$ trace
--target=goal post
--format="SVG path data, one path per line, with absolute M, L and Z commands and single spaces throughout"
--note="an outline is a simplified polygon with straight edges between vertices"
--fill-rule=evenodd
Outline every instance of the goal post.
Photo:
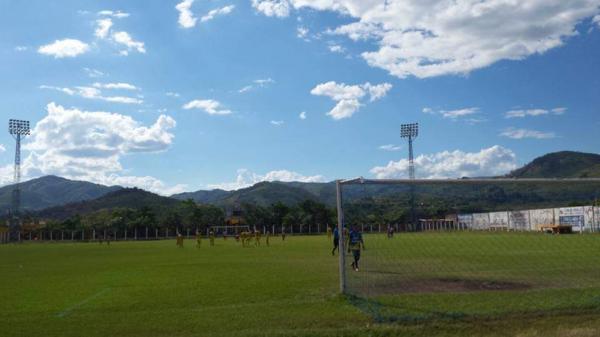
M 376 185 L 399 185 L 407 187 L 398 193 L 410 194 L 415 193 L 415 188 L 429 186 L 446 187 L 451 190 L 450 186 L 459 188 L 470 186 L 474 188 L 484 188 L 488 185 L 501 186 L 520 186 L 524 188 L 531 186 L 551 187 L 555 190 L 562 191 L 561 186 L 578 186 L 582 184 L 593 187 L 596 191 L 600 192 L 600 178 L 474 178 L 452 179 L 366 179 L 361 177 L 347 180 L 336 180 L 336 199 L 338 230 L 340 236 L 338 270 L 339 268 L 339 290 L 341 294 L 356 295 L 354 289 L 349 288 L 348 280 L 349 274 L 348 263 L 346 255 L 347 243 L 346 231 L 348 218 L 346 212 L 348 211 L 347 207 L 361 207 L 354 205 L 349 205 L 344 193 L 344 187 L 357 186 L 365 187 Z M 473 222 L 473 217 L 478 218 L 484 217 L 479 214 L 461 214 L 461 209 L 456 209 L 455 220 L 447 221 L 432 219 L 415 219 L 413 214 L 407 213 L 406 218 L 411 217 L 412 226 L 404 226 L 412 232 L 404 241 L 415 238 L 433 229 L 450 229 L 458 231 L 485 231 L 485 235 L 510 235 L 502 233 L 507 231 L 534 232 L 544 230 L 561 232 L 565 227 L 581 233 L 596 232 L 600 230 L 600 205 L 596 201 L 590 206 L 581 207 L 584 211 L 590 213 L 585 217 L 591 217 L 592 227 L 581 228 L 577 227 L 575 215 L 568 215 L 569 202 L 565 201 L 560 207 L 556 206 L 547 206 L 556 208 L 556 212 L 567 212 L 554 215 L 552 218 L 547 217 L 548 224 L 533 223 L 533 216 L 538 216 L 536 210 L 528 211 L 520 210 L 516 205 L 501 211 L 487 213 L 488 220 L 480 228 L 477 221 Z M 381 277 L 373 275 L 363 277 L 369 282 L 368 286 L 376 284 Z M 458 234 L 455 238 L 450 232 L 443 240 L 468 240 Z M 424 261 L 430 258 L 427 254 L 432 255 L 428 247 L 421 247 Z M 585 250 L 596 245 L 595 235 L 592 241 L 585 241 Z M 547 254 L 550 260 L 552 256 L 552 243 L 549 247 L 545 246 L 541 248 L 549 250 L 540 254 Z M 363 254 L 367 256 L 378 253 L 375 246 L 375 252 L 371 251 L 368 240 L 365 245 L 370 249 Z M 479 276 L 487 274 L 483 271 L 474 270 L 470 274 Z M 413 197 L 409 197 L 406 205 L 404 205 L 407 209 L 411 207 L 410 202 L 414 202 Z M 580 284 L 589 281 L 587 276 L 582 275 Z M 475 247 L 485 255 L 485 246 Z M 523 270 L 523 274 L 533 274 L 535 270 Z M 442 264 L 443 268 L 450 270 L 453 265 Z M 370 273 L 369 269 L 361 269 L 361 273 Z M 480 285 L 467 284 L 465 288 L 471 286 L 475 288 Z M 418 279 L 419 275 L 409 275 L 408 277 Z M 393 224 L 380 223 L 384 228 Z M 525 239 L 515 237 L 514 242 Z M 487 241 L 495 242 L 496 236 Z M 503 259 L 499 263 L 508 264 Z M 447 273 L 452 276 L 460 273 Z M 459 262 L 468 264 L 469 260 Z M 391 260 L 391 255 L 384 258 Z M 420 253 L 407 252 L 412 255 Z M 411 213 L 416 206 L 412 205 Z M 418 259 L 409 263 L 417 263 Z M 596 272 L 600 273 L 600 265 Z M 486 275 L 493 275 L 491 271 Z M 394 256 L 393 259 L 402 259 Z M 351 195 L 356 198 L 356 193 Z M 527 239 L 529 234 L 524 234 Z M 475 262 L 470 267 L 474 268 Z M 358 274 L 352 271 L 352 275 Z M 471 216 L 469 221 L 467 215 Z M 455 197 L 459 199 L 461 195 Z M 600 289 L 600 280 L 598 285 Z M 540 214 L 544 213 L 540 210 Z M 435 288 L 432 284 L 431 288 Z

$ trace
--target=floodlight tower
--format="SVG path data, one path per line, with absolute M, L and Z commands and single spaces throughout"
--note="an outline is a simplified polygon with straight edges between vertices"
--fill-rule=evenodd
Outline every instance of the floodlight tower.
M 414 181 L 415 177 L 414 157 L 413 148 L 413 141 L 418 135 L 418 130 L 419 128 L 418 123 L 413 123 L 409 124 L 401 124 L 401 138 L 408 138 L 409 148 L 409 179 Z M 410 197 L 411 219 L 411 224 L 412 230 L 417 230 L 416 225 L 415 195 L 415 186 L 411 184 L 410 189 Z
M 21 195 L 20 191 L 21 169 L 21 138 L 30 134 L 30 122 L 28 121 L 11 119 L 9 121 L 9 133 L 16 139 L 16 144 L 14 170 L 14 182 L 12 194 L 12 201 L 10 225 L 10 241 L 15 242 L 20 241 L 20 229 L 21 225 L 20 220 L 20 209 Z
M 408 138 L 409 148 L 409 179 L 415 179 L 414 155 L 413 150 L 413 141 L 418 135 L 419 126 L 418 123 L 414 123 L 410 124 L 401 124 L 401 138 Z

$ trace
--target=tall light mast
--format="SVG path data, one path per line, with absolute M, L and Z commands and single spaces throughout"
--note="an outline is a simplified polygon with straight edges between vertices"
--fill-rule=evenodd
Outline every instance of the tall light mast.
M 21 195 L 20 185 L 21 175 L 21 138 L 30 135 L 30 121 L 11 119 L 9 121 L 9 133 L 15 138 L 16 142 L 14 172 L 14 182 L 12 194 L 12 201 L 10 217 L 9 241 L 14 242 L 19 242 L 21 239 L 21 221 L 20 217 Z

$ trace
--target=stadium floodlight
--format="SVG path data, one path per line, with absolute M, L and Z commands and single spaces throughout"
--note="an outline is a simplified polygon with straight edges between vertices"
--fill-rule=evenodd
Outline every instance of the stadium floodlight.
M 409 178 L 414 180 L 415 176 L 414 160 L 413 145 L 413 140 L 418 137 L 419 129 L 419 123 L 413 123 L 409 124 L 401 124 L 401 138 L 407 138 L 409 143 Z
M 20 188 L 21 172 L 21 138 L 30 135 L 31 132 L 30 127 L 30 122 L 24 120 L 10 119 L 8 131 L 16 140 L 14 172 L 14 182 L 12 194 L 12 202 L 10 230 L 9 237 L 10 241 L 20 241 L 20 223 L 19 214 L 21 198 Z

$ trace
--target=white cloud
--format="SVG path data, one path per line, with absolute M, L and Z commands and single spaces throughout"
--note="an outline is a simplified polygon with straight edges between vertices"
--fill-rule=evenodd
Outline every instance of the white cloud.
M 288 16 L 291 8 L 306 8 L 322 11 L 334 11 L 354 21 L 332 29 L 333 34 L 345 35 L 354 40 L 371 40 L 378 45 L 375 50 L 367 50 L 361 54 L 369 65 L 387 70 L 391 74 L 401 78 L 412 76 L 423 78 L 452 74 L 465 74 L 475 70 L 487 67 L 501 60 L 520 60 L 535 54 L 540 54 L 564 44 L 567 39 L 577 34 L 577 24 L 588 18 L 598 15 L 600 11 L 598 0 L 531 0 L 527 1 L 507 0 L 467 0 L 463 1 L 431 0 L 382 1 L 378 0 L 271 0 L 265 1 L 253 0 L 253 6 L 265 15 L 283 17 Z
M 503 175 L 517 168 L 516 157 L 513 151 L 497 145 L 475 152 L 470 153 L 457 150 L 451 152 L 445 151 L 429 155 L 421 155 L 414 159 L 416 177 L 429 179 L 438 178 L 449 178 L 472 177 L 494 176 Z M 398 161 L 391 161 L 385 166 L 375 167 L 369 171 L 377 178 L 379 179 L 408 178 L 409 163 L 408 159 L 402 159 Z
M 29 48 L 26 46 L 16 46 L 14 49 L 15 51 L 20 52 L 27 51 Z
M 422 109 L 422 112 L 428 114 L 433 114 L 435 113 L 434 110 L 428 107 L 426 107 Z
M 593 18 L 592 22 L 597 24 L 599 28 L 600 26 L 600 14 L 598 15 L 597 15 Z
M 186 110 L 195 109 L 199 109 L 211 115 L 227 115 L 232 113 L 232 111 L 227 109 L 222 109 L 222 104 L 215 100 L 209 99 L 204 100 L 193 100 L 185 104 L 182 108 Z
M 167 91 L 166 96 L 173 97 L 180 97 L 180 94 L 176 92 L 168 92 Z
M 90 78 L 97 78 L 102 77 L 106 74 L 105 73 L 95 69 L 84 67 L 83 69 Z
M 114 113 L 82 111 L 74 108 L 68 109 L 50 102 L 47 106 L 47 115 L 36 124 L 28 141 L 24 144 L 23 149 L 30 152 L 23 162 L 24 178 L 28 179 L 50 174 L 58 175 L 71 179 L 83 180 L 108 185 L 135 186 L 159 193 L 166 194 L 184 190 L 184 185 L 169 186 L 154 177 L 122 175 L 124 169 L 120 161 L 123 156 L 139 153 L 153 153 L 167 150 L 173 142 L 174 135 L 170 132 L 177 124 L 170 116 L 162 115 L 150 126 L 145 126 L 128 116 Z M 0 184 L 12 182 L 4 176 L 10 171 L 0 168 Z
M 328 48 L 331 52 L 336 53 L 343 53 L 345 52 L 345 48 L 343 46 L 335 44 L 331 44 L 333 45 L 329 45 Z
M 97 82 L 93 84 L 94 87 L 104 89 L 109 89 L 134 90 L 138 90 L 140 89 L 131 84 L 127 83 L 99 83 Z
M 339 84 L 333 81 L 320 84 L 311 90 L 311 95 L 329 96 L 332 100 L 337 101 L 336 105 L 327 115 L 332 117 L 334 120 L 338 120 L 351 117 L 355 112 L 359 110 L 362 105 L 360 101 L 368 94 L 371 102 L 383 98 L 392 87 L 390 83 L 385 83 L 374 85 L 367 83 L 360 85 L 347 85 L 343 83 Z
M 195 18 L 191 10 L 191 7 L 194 1 L 195 0 L 185 0 L 175 6 L 176 10 L 179 11 L 179 16 L 178 21 L 179 25 L 183 28 L 191 28 L 195 26 L 198 18 Z
M 282 126 L 284 123 L 284 121 L 280 120 L 271 120 L 270 123 L 271 124 L 275 126 Z
M 135 98 L 126 96 L 104 96 L 101 90 L 95 87 L 79 86 L 71 88 L 63 87 L 50 86 L 46 85 L 41 85 L 39 88 L 59 91 L 71 96 L 78 96 L 83 98 L 97 100 L 101 100 L 109 102 L 129 104 L 142 104 L 143 100 L 139 98 Z
M 444 118 L 455 119 L 462 117 L 467 116 L 478 113 L 479 108 L 475 107 L 471 107 L 473 108 L 466 108 L 454 110 L 449 110 L 451 111 L 444 110 L 440 111 L 440 112 Z
M 258 11 L 269 17 L 287 17 L 290 12 L 290 3 L 286 0 L 252 0 L 252 6 Z
M 528 138 L 535 139 L 547 139 L 556 138 L 556 134 L 552 132 L 543 132 L 534 130 L 524 129 L 511 128 L 507 128 L 500 133 L 501 136 L 513 139 L 524 139 Z
M 97 29 L 96 27 L 94 35 L 99 38 L 104 39 L 108 36 L 110 29 L 113 25 L 112 19 L 108 18 L 104 18 L 106 19 L 100 19 L 96 21 Z
M 565 107 L 556 107 L 558 108 L 553 108 L 551 111 L 556 115 L 563 115 L 568 109 Z
M 102 19 L 96 20 L 96 24 L 95 35 L 97 38 L 109 41 L 118 45 L 126 47 L 126 48 L 119 51 L 120 54 L 126 56 L 128 55 L 130 51 L 134 50 L 140 53 L 146 53 L 145 46 L 143 42 L 134 40 L 128 32 L 122 31 L 113 31 L 113 22 L 111 18 L 104 18 Z
M 525 110 L 511 110 L 506 112 L 505 117 L 506 118 L 522 118 L 528 116 L 538 116 L 545 115 L 549 113 L 549 111 L 544 109 L 529 109 Z
M 0 144 L 0 153 L 6 152 L 6 149 L 4 145 L 2 144 Z
M 246 169 L 239 169 L 237 172 L 237 176 L 235 181 L 226 183 L 208 185 L 208 188 L 214 189 L 235 190 L 248 187 L 260 182 L 266 181 L 297 182 L 324 182 L 325 178 L 322 175 L 306 176 L 296 172 L 285 170 L 277 170 L 271 171 L 263 175 L 256 174 Z
M 299 118 L 302 120 L 308 119 L 307 118 L 307 113 L 303 111 L 299 114 Z
M 145 47 L 143 42 L 139 41 L 135 41 L 127 32 L 121 31 L 120 32 L 116 32 L 112 34 L 113 41 L 126 47 L 127 47 L 127 50 L 122 50 L 120 54 L 128 55 L 128 51 L 135 50 L 140 53 L 146 53 Z
M 100 16 L 108 16 L 116 18 L 125 18 L 130 16 L 130 14 L 125 12 L 108 10 L 104 10 L 97 13 Z
M 220 16 L 229 14 L 235 9 L 235 5 L 230 5 L 215 9 L 214 9 L 210 11 L 205 15 L 201 17 L 200 21 L 203 22 L 209 21 L 213 19 L 217 16 Z
M 267 79 L 258 79 L 253 81 L 251 85 L 247 85 L 237 91 L 240 93 L 243 93 L 248 92 L 256 88 L 256 87 L 261 88 L 266 87 L 271 84 L 276 82 L 274 80 L 270 78 L 265 78 Z
M 88 52 L 90 48 L 89 45 L 79 40 L 73 39 L 65 39 L 61 40 L 57 40 L 52 43 L 38 47 L 38 53 L 55 57 L 56 58 L 75 57 L 82 54 Z
M 387 145 L 383 145 L 379 146 L 379 149 L 385 151 L 391 151 L 389 152 L 400 151 L 402 148 L 402 146 L 393 144 L 385 144 Z
M 297 26 L 297 37 L 306 41 L 309 41 L 307 37 L 309 32 L 309 29 L 303 26 L 299 26 L 298 28 Z

